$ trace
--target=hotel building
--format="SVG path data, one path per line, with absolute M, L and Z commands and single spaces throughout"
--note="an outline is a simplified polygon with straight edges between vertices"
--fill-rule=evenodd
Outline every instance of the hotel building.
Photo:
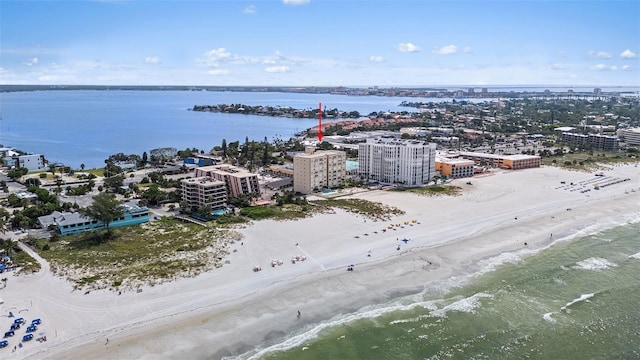
M 41 227 L 45 229 L 54 227 L 62 236 L 81 233 L 88 231 L 106 229 L 105 225 L 102 221 L 93 219 L 85 216 L 77 212 L 64 212 L 54 211 L 52 214 L 39 217 L 38 221 Z M 109 223 L 110 228 L 120 227 L 148 222 L 150 217 L 150 213 L 148 208 L 143 206 L 139 206 L 133 203 L 124 203 L 122 216 Z
M 245 195 L 254 194 L 259 195 L 260 191 L 257 174 L 252 173 L 244 169 L 225 164 L 216 165 L 201 167 L 195 169 L 195 177 L 209 177 L 215 180 L 223 181 L 225 183 L 229 198 L 230 197 L 237 197 L 241 195 Z
M 209 205 L 214 210 L 224 209 L 226 207 L 227 199 L 227 192 L 225 183 L 222 181 L 214 179 L 210 177 L 198 177 L 194 178 L 184 179 L 181 181 L 182 189 L 182 200 L 192 209 L 196 211 L 199 207 Z
M 454 178 L 472 177 L 474 174 L 474 161 L 470 160 L 454 158 L 436 157 L 435 164 L 435 169 L 440 172 L 441 175 L 450 178 Z
M 460 152 L 460 156 L 473 161 L 477 164 L 483 166 L 489 166 L 515 170 L 529 168 L 540 167 L 541 160 L 540 156 L 532 155 L 502 155 L 472 152 Z
M 610 151 L 617 151 L 619 147 L 618 140 L 616 136 L 610 136 L 594 134 L 589 134 L 587 135 L 566 132 L 562 134 L 562 142 L 568 146 L 574 148 L 599 150 Z
M 401 140 L 390 137 L 380 137 L 376 138 L 369 138 L 366 143 L 359 144 L 358 152 L 359 173 L 362 178 L 385 184 L 399 184 L 407 186 L 418 186 L 429 183 L 435 173 L 435 158 L 436 144 L 412 140 Z
M 316 191 L 341 185 L 344 181 L 346 174 L 346 153 L 342 151 L 317 151 L 312 147 L 307 147 L 304 154 L 300 154 L 293 157 L 293 183 L 294 191 L 305 194 L 309 194 Z

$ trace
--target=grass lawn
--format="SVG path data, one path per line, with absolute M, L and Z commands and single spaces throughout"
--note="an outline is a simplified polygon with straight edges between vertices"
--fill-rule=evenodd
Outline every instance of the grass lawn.
M 392 191 L 401 191 L 413 193 L 420 195 L 427 196 L 459 196 L 462 190 L 459 186 L 445 185 L 438 185 L 436 186 L 432 186 L 415 188 L 401 189 L 395 189 Z
M 403 210 L 376 202 L 374 202 L 362 199 L 332 199 L 328 200 L 321 200 L 315 201 L 312 203 L 327 208 L 338 207 L 350 212 L 362 215 L 375 220 L 387 220 L 396 215 L 401 215 L 405 213 Z
M 160 220 L 135 226 L 111 229 L 111 237 L 105 238 L 105 231 L 80 234 L 61 237 L 59 241 L 52 242 L 47 239 L 35 240 L 42 257 L 49 261 L 53 272 L 68 279 L 75 284 L 76 289 L 102 289 L 123 290 L 132 289 L 142 284 L 155 284 L 181 277 L 189 277 L 222 265 L 227 254 L 229 245 L 241 237 L 238 233 L 225 228 L 205 227 L 168 218 L 164 218 Z M 47 244 L 49 250 L 44 250 Z
M 99 177 L 104 177 L 104 169 L 102 168 L 97 168 L 93 169 L 86 169 L 83 171 L 78 171 L 84 173 L 88 173 L 93 174 Z
M 360 199 L 333 199 L 329 200 L 319 200 L 310 202 L 306 205 L 290 204 L 286 204 L 282 206 L 270 205 L 272 206 L 257 206 L 244 208 L 240 211 L 240 215 L 255 220 L 271 219 L 280 220 L 293 220 L 307 217 L 319 213 L 325 213 L 336 207 L 341 208 L 350 212 L 362 215 L 372 219 L 385 220 L 389 219 L 391 216 L 405 214 L 402 210 L 379 203 Z
M 240 210 L 240 215 L 244 216 L 253 220 L 273 219 L 278 220 L 292 220 L 304 218 L 315 213 L 315 210 L 312 205 L 286 204 L 282 206 L 270 205 L 272 206 L 255 206 L 244 208 Z

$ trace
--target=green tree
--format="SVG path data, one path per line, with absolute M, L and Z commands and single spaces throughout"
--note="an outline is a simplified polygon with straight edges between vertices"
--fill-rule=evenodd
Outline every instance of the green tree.
M 41 183 L 40 179 L 36 178 L 29 178 L 25 180 L 25 186 L 40 186 L 41 184 Z
M 111 232 L 109 226 L 112 221 L 122 216 L 123 216 L 123 207 L 121 201 L 116 199 L 115 195 L 106 193 L 102 193 L 93 197 L 93 203 L 88 207 L 79 209 L 80 213 L 90 218 L 104 222 L 107 233 Z
M 124 175 L 120 174 L 114 176 L 108 177 L 104 179 L 104 183 L 105 187 L 112 189 L 112 191 L 117 191 L 119 187 L 123 186 L 124 179 Z
M 221 147 L 223 155 L 223 158 L 227 158 L 227 144 L 226 139 L 222 139 L 222 143 Z
M 10 217 L 10 213 L 5 209 L 4 208 L 0 208 L 0 232 L 4 234 L 6 231 L 6 226 L 9 222 Z
M 157 205 L 166 198 L 166 193 L 160 190 L 159 189 L 158 185 L 154 184 L 153 183 L 143 194 L 142 192 L 141 198 L 146 200 L 148 204 L 153 205 Z
M 8 177 L 15 181 L 28 173 L 28 169 L 23 167 L 21 167 L 21 168 L 9 170 L 7 174 Z
M 246 158 L 248 156 L 249 148 L 249 143 L 248 136 L 246 136 L 244 145 L 242 149 L 242 155 Z
M 85 164 L 83 163 L 79 165 L 81 166 L 80 167 L 83 172 L 85 168 Z

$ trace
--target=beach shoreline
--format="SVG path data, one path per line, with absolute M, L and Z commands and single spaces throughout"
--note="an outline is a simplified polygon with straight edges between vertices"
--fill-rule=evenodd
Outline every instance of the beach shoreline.
M 34 303 L 29 312 L 36 312 L 47 321 L 48 343 L 30 344 L 12 354 L 11 358 L 65 359 L 70 358 L 173 358 L 183 356 L 194 358 L 250 357 L 260 352 L 255 347 L 284 348 L 301 345 L 327 324 L 370 315 L 367 310 L 384 312 L 390 301 L 422 292 L 442 292 L 502 263 L 516 261 L 564 239 L 637 220 L 640 195 L 638 168 L 628 165 L 613 168 L 606 172 L 612 177 L 632 179 L 609 187 L 584 193 L 560 188 L 560 181 L 575 182 L 592 178 L 593 174 L 573 172 L 550 167 L 509 172 L 501 171 L 491 176 L 474 178 L 472 187 L 465 185 L 466 179 L 453 181 L 464 189 L 462 196 L 445 198 L 418 196 L 404 193 L 377 191 L 352 195 L 400 208 L 407 213 L 388 222 L 373 221 L 339 210 L 292 222 L 260 221 L 240 230 L 244 237 L 242 244 L 235 243 L 227 265 L 196 277 L 144 288 L 142 293 L 115 294 L 108 291 L 99 291 L 86 295 L 73 291 L 67 282 L 49 275 L 31 275 L 9 280 L 16 293 L 3 292 L 6 302 L 16 303 L 31 298 Z M 395 230 L 383 231 L 390 223 L 411 223 Z M 299 254 L 306 260 L 292 264 L 288 259 Z M 269 262 L 276 258 L 284 262 L 282 266 L 269 267 Z M 42 289 L 49 290 L 46 295 L 36 296 L 35 292 Z M 252 272 L 253 265 L 262 265 L 263 271 Z M 355 264 L 355 271 L 346 271 L 347 264 Z

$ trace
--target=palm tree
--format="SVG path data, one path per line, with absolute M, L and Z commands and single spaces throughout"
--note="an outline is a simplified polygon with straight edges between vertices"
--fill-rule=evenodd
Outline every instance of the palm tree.
M 56 174 L 55 173 L 57 169 L 55 164 L 49 164 L 49 170 L 52 174 L 52 176 Z

